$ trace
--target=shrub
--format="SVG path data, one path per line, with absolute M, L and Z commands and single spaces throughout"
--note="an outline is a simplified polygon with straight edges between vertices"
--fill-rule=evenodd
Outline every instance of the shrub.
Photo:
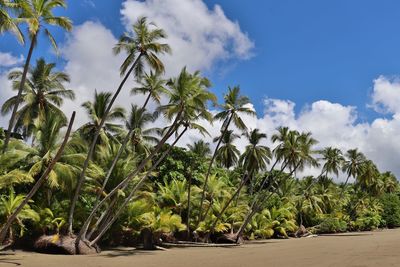
M 347 223 L 343 220 L 339 218 L 324 218 L 316 230 L 316 233 L 320 234 L 327 233 L 333 233 L 346 232 L 347 230 Z
M 399 227 L 400 225 L 400 199 L 398 195 L 389 193 L 384 195 L 383 195 L 380 201 L 383 207 L 383 211 L 381 215 L 383 220 L 383 225 L 381 226 L 385 226 L 390 228 Z

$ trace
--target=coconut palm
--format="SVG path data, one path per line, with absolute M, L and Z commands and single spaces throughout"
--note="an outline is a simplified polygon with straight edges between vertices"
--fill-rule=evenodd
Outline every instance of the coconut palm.
M 260 133 L 259 129 L 253 129 L 247 136 L 249 143 L 246 147 L 244 152 L 240 158 L 239 163 L 245 168 L 248 173 L 257 173 L 260 171 L 266 170 L 267 166 L 270 162 L 272 155 L 270 148 L 266 146 L 259 144 L 262 140 L 267 138 L 267 135 L 263 133 Z
M 164 65 L 158 57 L 158 55 L 171 52 L 168 44 L 160 43 L 159 41 L 166 38 L 166 34 L 162 29 L 158 28 L 152 23 L 148 23 L 146 18 L 142 17 L 133 25 L 133 35 L 126 34 L 122 36 L 117 44 L 114 48 L 114 53 L 118 54 L 123 51 L 129 54 L 120 67 L 121 76 L 124 77 L 107 106 L 107 107 L 95 133 L 85 161 L 82 170 L 72 203 L 68 219 L 69 233 L 73 233 L 73 216 L 76 204 L 83 184 L 85 180 L 85 173 L 95 149 L 96 144 L 102 128 L 108 117 L 114 103 L 129 77 L 134 72 L 137 79 L 141 78 L 146 62 L 149 67 L 157 72 L 164 72 Z M 150 28 L 150 26 L 154 26 L 154 28 Z
M 228 92 L 224 96 L 224 103 L 221 107 L 222 111 L 215 115 L 215 119 L 218 120 L 223 121 L 223 124 L 221 130 L 222 133 L 215 149 L 212 157 L 206 174 L 205 181 L 203 187 L 203 191 L 199 209 L 200 213 L 199 220 L 203 219 L 201 215 L 203 212 L 203 204 L 207 187 L 208 179 L 211 172 L 212 166 L 217 156 L 218 151 L 221 144 L 223 140 L 224 135 L 228 130 L 232 120 L 234 124 L 239 130 L 247 131 L 247 128 L 241 117 L 242 115 L 246 115 L 255 116 L 255 111 L 249 106 L 250 102 L 249 98 L 245 96 L 240 95 L 240 88 L 236 86 L 232 88 L 230 86 Z
M 139 84 L 141 86 L 133 88 L 131 91 L 132 94 L 142 94 L 147 95 L 146 99 L 143 105 L 143 108 L 146 108 L 148 104 L 150 99 L 152 99 L 155 103 L 160 104 L 161 98 L 161 96 L 167 92 L 167 89 L 165 85 L 166 84 L 166 80 L 162 79 L 159 72 L 154 73 L 153 71 L 150 71 L 150 74 L 146 74 L 140 79 Z
M 327 147 L 321 151 L 320 152 L 321 156 L 322 154 L 322 159 L 325 163 L 323 164 L 322 169 L 321 176 L 325 175 L 326 176 L 330 173 L 332 173 L 338 176 L 343 164 L 345 159 L 344 158 L 340 149 L 337 148 Z
M 75 96 L 73 91 L 65 88 L 64 84 L 70 81 L 69 77 L 66 73 L 55 71 L 55 63 L 47 63 L 42 57 L 36 61 L 36 66 L 29 68 L 24 89 L 21 95 L 21 99 L 20 104 L 24 105 L 18 112 L 16 118 L 15 130 L 21 129 L 23 131 L 25 138 L 31 136 L 34 128 L 33 121 L 39 117 L 44 118 L 45 114 L 50 112 L 56 115 L 65 123 L 68 121 L 64 114 L 59 108 L 63 104 L 64 98 L 73 100 Z M 20 87 L 23 75 L 23 72 L 18 70 L 10 73 L 8 77 L 13 81 L 13 89 L 17 91 Z M 10 112 L 16 104 L 18 99 L 16 95 L 4 102 L 1 110 L 2 114 L 6 114 Z
M 37 44 L 39 34 L 43 32 L 48 38 L 53 47 L 57 50 L 57 44 L 55 39 L 47 26 L 49 25 L 54 26 L 58 26 L 68 31 L 72 29 L 72 23 L 68 18 L 61 16 L 55 16 L 53 13 L 53 9 L 59 7 L 65 8 L 66 6 L 65 0 L 26 0 L 24 1 L 14 1 L 18 6 L 17 16 L 19 22 L 27 24 L 28 30 L 28 35 L 30 39 L 30 45 L 21 77 L 17 94 L 13 108 L 3 148 L 3 152 L 5 152 L 7 148 L 12 130 L 16 122 L 18 109 L 25 86 L 28 71 L 34 48 Z
M 118 119 L 125 119 L 125 110 L 120 107 L 116 107 L 110 110 L 106 116 L 106 110 L 111 100 L 112 94 L 109 92 L 99 92 L 95 91 L 94 99 L 93 102 L 89 101 L 82 104 L 88 115 L 90 119 L 90 121 L 79 128 L 78 131 L 85 140 L 89 143 L 92 141 L 95 134 L 97 130 L 100 127 L 102 119 L 106 117 L 105 122 L 101 127 L 99 144 L 100 143 L 108 142 L 106 141 L 109 139 L 114 137 L 112 136 L 122 130 L 122 126 L 114 123 L 113 122 Z
M 346 152 L 346 159 L 344 163 L 343 164 L 343 172 L 347 172 L 347 177 L 342 189 L 341 196 L 342 196 L 350 177 L 354 178 L 361 174 L 363 164 L 366 160 L 366 157 L 360 152 L 356 149 L 351 149 Z
M 211 153 L 210 144 L 202 140 L 198 140 L 192 144 L 188 144 L 187 146 L 189 150 L 201 158 L 205 158 L 209 156 Z
M 77 239 L 77 243 L 86 232 L 90 222 L 102 204 L 121 189 L 125 189 L 129 181 L 142 171 L 149 161 L 155 157 L 165 143 L 174 133 L 178 133 L 179 128 L 183 127 L 182 131 L 171 145 L 171 149 L 188 129 L 193 128 L 202 131 L 206 130 L 202 127 L 194 122 L 198 119 L 210 119 L 211 115 L 207 110 L 207 103 L 210 101 L 215 101 L 215 96 L 207 90 L 210 85 L 208 80 L 200 76 L 198 72 L 191 74 L 184 68 L 177 78 L 172 79 L 168 82 L 169 90 L 168 95 L 170 99 L 168 104 L 161 106 L 158 110 L 169 120 L 174 120 L 172 124 L 166 128 L 163 138 L 159 142 L 148 157 L 141 162 L 134 172 L 130 174 L 101 201 L 94 208 L 85 223 L 83 229 Z M 169 152 L 168 148 L 158 160 L 139 181 L 110 221 L 91 242 L 91 244 L 97 243 L 102 236 L 108 229 L 120 214 L 134 194 L 142 185 L 147 179 L 151 173 Z
M 238 163 L 240 153 L 239 151 L 233 143 L 235 139 L 240 138 L 240 136 L 236 134 L 233 133 L 233 130 L 229 130 L 225 132 L 221 132 L 221 136 L 215 137 L 212 141 L 217 142 L 221 139 L 222 139 L 220 148 L 218 149 L 217 154 L 215 159 L 218 164 L 228 169 L 234 166 Z
M 23 203 L 25 199 L 25 195 L 16 195 L 13 189 L 10 189 L 8 196 L 4 195 L 0 196 L 0 215 L 1 221 L 5 224 L 14 213 L 17 208 Z M 17 223 L 19 228 L 22 233 L 24 232 L 25 228 L 24 222 L 29 220 L 34 221 L 39 221 L 39 216 L 36 211 L 35 211 L 28 205 L 24 205 L 23 209 L 18 213 L 17 218 Z M 9 240 L 7 243 L 14 243 L 15 227 L 9 227 L 7 235 Z
M 16 18 L 12 17 L 12 13 L 18 12 L 19 4 L 14 2 L 10 2 L 9 0 L 0 0 L 0 33 L 9 32 L 11 32 L 17 39 L 21 44 L 24 44 L 24 37 L 18 25 L 18 22 Z

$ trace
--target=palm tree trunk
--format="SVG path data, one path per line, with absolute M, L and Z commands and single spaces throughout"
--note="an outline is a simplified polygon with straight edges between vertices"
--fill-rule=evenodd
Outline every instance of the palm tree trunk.
M 224 206 L 220 213 L 217 216 L 212 225 L 211 229 L 213 232 L 213 230 L 224 213 L 236 196 L 239 196 L 239 194 L 243 187 L 252 175 L 252 172 L 251 172 L 243 178 L 239 186 L 235 192 L 232 196 Z
M 45 171 L 42 175 L 37 181 L 25 198 L 8 219 L 4 225 L 0 233 L 0 245 L 4 242 L 8 229 L 26 204 L 30 201 L 37 191 L 41 186 L 47 179 L 49 174 L 61 156 L 68 141 L 71 131 L 72 127 L 75 117 L 75 112 L 73 112 L 70 121 L 67 131 L 64 137 L 64 139 L 55 156 Z
M 344 182 L 343 189 L 341 191 L 339 199 L 341 199 L 343 196 L 344 192 L 346 188 L 346 186 L 350 177 L 352 176 L 349 174 L 346 179 L 345 184 Z
M 142 54 L 139 54 L 136 60 L 123 79 L 120 84 L 117 90 L 114 94 L 105 112 L 105 113 L 100 122 L 93 137 L 91 145 L 84 163 L 82 169 L 78 182 L 72 202 L 70 208 L 68 219 L 68 232 L 71 236 L 73 232 L 73 218 L 75 209 L 81 190 L 83 184 L 85 180 L 85 174 L 88 166 L 91 159 L 101 130 L 114 103 L 119 94 L 126 82 L 128 78 L 132 72 L 142 56 Z
M 109 192 L 110 193 L 106 196 L 99 202 L 95 205 L 90 214 L 83 225 L 78 235 L 76 241 L 77 246 L 85 231 L 88 227 L 93 218 L 102 205 L 115 194 L 120 190 L 124 190 L 128 184 L 130 180 L 134 178 L 159 151 L 165 143 L 172 135 L 176 128 L 179 120 L 183 111 L 181 110 L 177 115 L 173 123 L 170 128 L 165 135 L 160 141 L 152 152 L 147 158 L 143 160 L 135 171 L 131 173 L 113 189 Z
M 264 199 L 257 200 L 257 197 L 253 202 L 251 208 L 251 212 L 247 215 L 245 220 L 241 226 L 236 234 L 237 236 L 237 242 L 239 242 L 240 238 L 248 224 L 252 218 L 259 210 L 269 199 L 275 193 L 273 192 L 269 193 Z M 292 171 L 291 169 L 291 171 L 287 177 L 290 177 L 297 169 L 300 165 L 300 163 L 298 163 Z M 280 171 L 276 176 L 280 175 L 283 171 L 286 168 L 287 164 L 284 164 Z M 269 189 L 272 188 L 270 184 Z
M 96 238 L 91 241 L 90 244 L 92 246 L 97 243 L 100 239 L 105 233 L 112 225 L 119 216 L 124 210 L 125 207 L 133 197 L 137 190 L 139 190 L 143 184 L 150 175 L 155 169 L 164 159 L 170 152 L 172 149 L 184 134 L 187 131 L 188 127 L 185 127 L 185 128 L 181 133 L 165 152 L 162 155 L 154 165 L 150 168 L 145 175 L 136 185 L 122 204 L 109 222 L 103 229 L 99 229 L 99 233 L 96 237 Z
M 203 205 L 205 198 L 206 191 L 207 189 L 207 185 L 210 173 L 211 173 L 212 166 L 214 162 L 217 155 L 218 150 L 221 144 L 223 137 L 226 133 L 233 117 L 233 114 L 231 114 L 225 127 L 225 128 L 221 134 L 221 137 L 218 142 L 208 168 L 206 176 L 203 187 L 202 194 L 199 211 L 199 220 L 197 224 L 199 224 L 203 219 L 202 212 L 203 214 Z
M 3 147 L 3 153 L 5 153 L 7 149 L 11 136 L 15 122 L 17 114 L 19 104 L 21 101 L 21 97 L 26 81 L 27 74 L 28 72 L 31 59 L 36 42 L 37 37 L 35 34 L 32 38 L 29 49 L 27 59 L 26 59 L 21 80 L 18 91 L 16 102 L 13 108 L 13 109 L 9 123 L 8 129 L 6 133 L 5 139 Z

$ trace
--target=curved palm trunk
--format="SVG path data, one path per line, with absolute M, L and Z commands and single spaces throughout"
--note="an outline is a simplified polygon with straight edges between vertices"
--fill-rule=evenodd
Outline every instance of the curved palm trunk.
M 344 182 L 343 189 L 341 191 L 339 199 L 341 199 L 343 196 L 344 192 L 346 188 L 347 182 L 348 184 L 349 178 L 352 176 L 349 174 L 346 179 L 345 184 Z
M 203 214 L 202 216 L 203 210 L 203 206 L 205 198 L 209 176 L 211 172 L 212 166 L 214 162 L 217 155 L 218 150 L 221 144 L 223 137 L 226 133 L 233 117 L 233 114 L 231 114 L 225 127 L 225 128 L 221 134 L 221 137 L 218 142 L 208 168 L 206 176 L 204 183 L 200 205 L 199 212 L 199 221 L 196 223 L 198 224 L 204 219 Z
M 68 219 L 68 231 L 71 236 L 73 232 L 73 218 L 75 209 L 83 184 L 85 180 L 85 174 L 92 156 L 101 130 L 114 103 L 119 94 L 126 82 L 128 78 L 132 72 L 142 56 L 142 54 L 139 54 L 136 60 L 123 79 L 120 84 L 118 88 L 114 94 L 106 110 L 104 115 L 101 120 L 100 124 L 98 126 L 94 135 L 91 145 L 84 163 L 82 169 L 77 186 L 75 192 L 70 208 Z
M 246 216 L 245 221 L 244 221 L 236 234 L 236 242 L 239 242 L 242 235 L 245 229 L 252 218 L 269 199 L 273 196 L 274 192 L 269 193 L 264 199 L 257 200 L 257 197 L 253 202 L 250 211 L 250 213 Z M 300 165 L 300 163 L 295 166 L 295 167 L 289 174 L 287 177 L 290 177 L 297 169 Z M 284 164 L 280 171 L 276 176 L 280 175 L 283 171 L 286 168 L 287 164 Z M 271 185 L 270 185 L 268 190 L 271 189 Z
M 12 131 L 15 123 L 16 118 L 19 105 L 21 101 L 21 98 L 22 94 L 26 81 L 27 74 L 28 72 L 31 59 L 36 42 L 37 37 L 35 34 L 32 38 L 29 49 L 27 58 L 25 63 L 21 80 L 18 91 L 17 98 L 16 102 L 13 108 L 13 109 L 9 123 L 8 129 L 6 134 L 3 149 L 3 151 L 1 152 L 5 153 L 7 149 L 11 136 Z
M 183 111 L 181 110 L 177 115 L 173 123 L 170 128 L 165 135 L 160 141 L 152 152 L 147 158 L 142 161 L 135 171 L 131 173 L 112 190 L 110 191 L 108 195 L 95 205 L 90 214 L 83 225 L 78 235 L 76 240 L 76 244 L 79 244 L 79 242 L 83 236 L 83 235 L 87 230 L 90 224 L 97 212 L 107 200 L 108 200 L 120 190 L 124 190 L 128 185 L 129 181 L 133 179 L 147 164 L 159 151 L 165 143 L 172 135 L 176 129 L 181 116 Z
M 107 225 L 102 229 L 101 228 L 99 233 L 90 243 L 91 246 L 95 245 L 112 225 L 119 216 L 123 211 L 126 206 L 133 197 L 136 192 L 140 189 L 143 184 L 155 169 L 164 159 L 170 152 L 172 149 L 188 129 L 186 126 L 185 128 L 182 132 L 170 146 L 162 155 L 154 165 L 149 169 L 145 175 L 137 184 L 130 193 L 123 203 L 119 208 Z
M 253 173 L 250 173 L 243 178 L 239 186 L 235 192 L 232 196 L 224 206 L 220 213 L 217 216 L 212 225 L 211 229 L 213 232 L 213 230 L 216 226 L 218 222 L 231 203 L 236 197 L 237 195 L 238 197 L 242 189 L 246 183 L 250 178 L 252 174 Z
M 75 112 L 73 112 L 70 121 L 67 131 L 64 137 L 64 139 L 55 156 L 48 166 L 44 173 L 42 175 L 37 181 L 25 198 L 8 219 L 4 225 L 0 233 L 0 245 L 4 242 L 7 232 L 13 222 L 17 217 L 24 207 L 32 198 L 43 183 L 47 180 L 48 176 L 61 156 L 68 141 L 71 131 L 72 127 L 75 117 Z

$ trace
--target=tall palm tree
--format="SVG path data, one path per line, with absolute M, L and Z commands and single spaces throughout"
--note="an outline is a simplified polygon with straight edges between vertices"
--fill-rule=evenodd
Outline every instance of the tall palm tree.
M 296 131 L 289 131 L 275 152 L 283 159 L 283 165 L 277 175 L 281 174 L 285 168 L 289 168 L 290 172 L 284 179 L 288 179 L 294 173 L 298 170 L 303 170 L 307 166 L 318 166 L 318 162 L 313 156 L 316 152 L 313 148 L 318 142 L 313 138 L 310 132 L 300 133 Z M 237 238 L 236 241 L 238 242 L 245 228 L 252 218 L 265 204 L 273 194 L 274 192 L 263 194 L 261 190 L 255 197 L 251 206 L 251 210 L 246 217 L 236 234 Z M 268 191 L 273 186 L 271 186 L 266 190 Z
M 133 88 L 131 91 L 132 94 L 142 94 L 147 95 L 146 99 L 143 105 L 143 108 L 147 107 L 149 100 L 152 99 L 155 103 L 160 104 L 161 99 L 161 95 L 166 94 L 167 90 L 166 85 L 165 87 L 166 81 L 167 80 L 162 79 L 159 72 L 154 73 L 153 71 L 150 71 L 150 74 L 146 74 L 140 79 L 139 84 L 141 86 Z
M 46 63 L 44 59 L 41 58 L 37 60 L 35 68 L 29 68 L 24 89 L 21 95 L 21 99 L 20 103 L 24 106 L 17 112 L 16 119 L 15 130 L 22 129 L 24 137 L 30 137 L 34 128 L 33 121 L 39 117 L 44 118 L 48 112 L 55 114 L 65 123 L 67 122 L 67 118 L 60 109 L 64 99 L 65 98 L 73 100 L 75 96 L 73 91 L 65 88 L 65 83 L 68 83 L 70 80 L 69 76 L 63 72 L 55 71 L 55 63 Z M 13 81 L 13 89 L 18 90 L 21 85 L 23 75 L 23 71 L 14 71 L 9 74 L 9 79 Z M 1 110 L 2 114 L 8 114 L 18 102 L 18 96 L 13 96 L 4 103 Z
M 221 144 L 222 144 L 218 150 L 217 153 L 215 160 L 222 166 L 228 169 L 232 167 L 237 164 L 239 157 L 240 152 L 239 151 L 233 143 L 235 139 L 240 138 L 240 136 L 236 134 L 234 134 L 233 130 L 229 130 L 225 132 L 221 132 L 221 136 L 215 137 L 212 141 L 217 142 L 221 139 L 222 139 Z
M 46 25 L 58 26 L 68 31 L 72 29 L 72 23 L 68 18 L 61 16 L 55 16 L 53 13 L 53 9 L 59 7 L 66 8 L 65 0 L 25 0 L 23 1 L 14 1 L 18 6 L 18 21 L 27 24 L 30 41 L 30 45 L 21 78 L 15 103 L 13 107 L 11 116 L 3 148 L 3 153 L 6 151 L 12 131 L 16 121 L 18 109 L 25 86 L 27 76 L 30 63 L 34 48 L 37 44 L 38 36 L 42 31 L 47 36 L 53 46 L 57 51 L 57 44 L 55 39 Z
M 167 37 L 166 33 L 161 29 L 156 27 L 154 23 L 148 23 L 146 18 L 142 16 L 133 26 L 133 35 L 127 33 L 122 36 L 117 44 L 114 48 L 114 53 L 118 54 L 123 51 L 128 54 L 120 68 L 120 74 L 124 77 L 111 99 L 106 109 L 103 117 L 99 124 L 97 131 L 95 133 L 85 161 L 82 170 L 70 210 L 68 219 L 69 233 L 72 234 L 73 230 L 73 216 L 76 204 L 83 184 L 85 180 L 85 173 L 94 151 L 101 129 L 105 123 L 115 101 L 130 75 L 134 72 L 137 79 L 140 79 L 143 73 L 146 64 L 157 72 L 164 72 L 164 65 L 158 57 L 161 54 L 170 53 L 171 50 L 168 44 L 160 43 L 159 41 Z
M 189 150 L 201 158 L 205 158 L 209 156 L 211 153 L 210 144 L 202 140 L 198 140 L 192 144 L 188 144 L 187 146 Z
M 179 130 L 183 125 L 184 129 L 179 135 L 171 146 L 172 148 L 189 127 L 198 127 L 187 122 L 194 121 L 194 118 L 207 118 L 211 115 L 207 110 L 207 105 L 209 101 L 215 101 L 215 96 L 206 89 L 211 86 L 208 80 L 200 76 L 198 72 L 191 74 L 184 68 L 177 78 L 171 79 L 168 83 L 169 89 L 168 94 L 170 101 L 157 109 L 168 119 L 173 121 L 172 126 L 167 127 L 163 137 L 148 156 L 143 160 L 139 164 L 135 171 L 131 173 L 104 198 L 94 207 L 83 226 L 81 231 L 78 236 L 77 242 L 85 236 L 91 221 L 97 212 L 106 201 L 120 190 L 125 189 L 130 181 L 135 177 L 147 166 L 148 162 L 154 158 L 159 152 L 162 147 L 171 136 Z M 134 194 L 146 180 L 151 172 L 155 169 L 164 157 L 168 154 L 169 150 L 167 150 L 139 181 L 126 199 L 128 201 L 132 198 Z M 94 245 L 107 229 L 111 226 L 111 222 L 103 228 L 103 229 L 95 239 L 91 241 Z M 113 221 L 117 218 L 120 212 L 113 216 Z M 125 201 L 122 207 L 128 203 Z
M 255 112 L 250 106 L 249 108 L 250 101 L 248 97 L 240 95 L 240 88 L 236 86 L 232 88 L 230 86 L 228 92 L 224 96 L 224 104 L 220 107 L 222 107 L 222 111 L 218 113 L 214 119 L 223 121 L 221 138 L 219 139 L 208 167 L 203 188 L 199 211 L 200 211 L 199 222 L 202 220 L 203 204 L 205 197 L 207 186 L 209 176 L 211 172 L 212 166 L 215 160 L 220 146 L 222 142 L 223 138 L 222 138 L 228 130 L 232 120 L 234 124 L 239 130 L 247 131 L 247 128 L 241 117 L 244 114 L 248 115 L 255 116 Z
M 84 139 L 89 143 L 93 140 L 93 137 L 95 133 L 100 126 L 102 120 L 106 117 L 105 121 L 101 127 L 100 136 L 100 142 L 106 142 L 107 139 L 112 138 L 113 134 L 117 133 L 122 130 L 122 126 L 118 124 L 112 123 L 116 120 L 125 118 L 125 110 L 121 107 L 116 107 L 110 110 L 106 116 L 106 110 L 111 100 L 112 94 L 109 92 L 99 92 L 95 91 L 94 99 L 93 102 L 89 101 L 83 103 L 82 106 L 86 111 L 89 116 L 90 121 L 80 127 L 78 131 Z
M 363 153 L 360 152 L 356 149 L 351 149 L 346 152 L 346 159 L 344 163 L 343 164 L 343 171 L 347 173 L 347 177 L 342 189 L 341 196 L 342 196 L 350 177 L 356 178 L 361 173 L 363 164 L 366 160 L 366 158 Z
M 239 163 L 246 168 L 247 173 L 257 173 L 260 171 L 266 170 L 267 166 L 270 162 L 272 155 L 270 148 L 266 146 L 259 144 L 262 140 L 267 138 L 267 134 L 261 133 L 259 129 L 253 129 L 247 136 L 249 143 L 246 147 L 244 152 L 240 158 Z
M 338 176 L 343 164 L 345 159 L 344 158 L 340 149 L 337 148 L 327 147 L 320 151 L 321 156 L 322 154 L 322 159 L 325 163 L 323 165 L 321 173 L 321 177 L 325 174 L 326 177 L 329 173 L 332 173 Z
M 178 78 L 172 79 L 168 82 L 170 89 L 169 93 L 170 99 L 169 103 L 158 109 L 169 119 L 176 117 L 174 123 L 168 128 L 166 135 L 170 136 L 174 133 L 178 134 L 174 141 L 170 146 L 158 159 L 134 187 L 124 202 L 119 208 L 107 225 L 100 230 L 98 235 L 91 241 L 91 245 L 97 243 L 104 234 L 118 217 L 134 195 L 135 192 L 140 189 L 144 182 L 168 154 L 188 129 L 198 130 L 202 134 L 208 134 L 205 128 L 198 124 L 197 121 L 202 119 L 211 122 L 212 118 L 211 114 L 207 109 L 207 105 L 209 101 L 215 101 L 215 95 L 208 91 L 211 83 L 205 78 L 199 76 L 199 71 L 192 74 L 187 73 L 186 68 L 184 68 Z M 130 179 L 140 171 L 141 171 L 147 161 L 145 158 L 133 174 L 126 177 Z M 164 137 L 152 152 L 152 154 L 158 153 L 160 144 L 169 138 Z M 122 184 L 122 189 L 125 189 L 127 184 Z M 181 132 L 178 131 L 182 128 Z
M 18 22 L 16 18 L 12 17 L 12 13 L 18 12 L 19 4 L 8 0 L 0 0 L 0 33 L 8 32 L 8 31 L 12 33 L 17 39 L 21 44 L 24 44 L 24 37 L 18 25 Z
M 245 168 L 245 173 L 237 189 L 230 199 L 227 201 L 215 220 L 212 228 L 214 228 L 221 217 L 235 197 L 239 195 L 241 190 L 246 183 L 246 182 L 250 181 L 250 186 L 252 182 L 252 178 L 253 174 L 266 169 L 272 155 L 269 148 L 259 144 L 262 140 L 267 138 L 267 135 L 263 133 L 260 133 L 259 129 L 253 129 L 247 136 L 249 143 L 246 147 L 245 151 L 240 158 L 240 164 Z M 252 194 L 252 185 L 250 191 Z

